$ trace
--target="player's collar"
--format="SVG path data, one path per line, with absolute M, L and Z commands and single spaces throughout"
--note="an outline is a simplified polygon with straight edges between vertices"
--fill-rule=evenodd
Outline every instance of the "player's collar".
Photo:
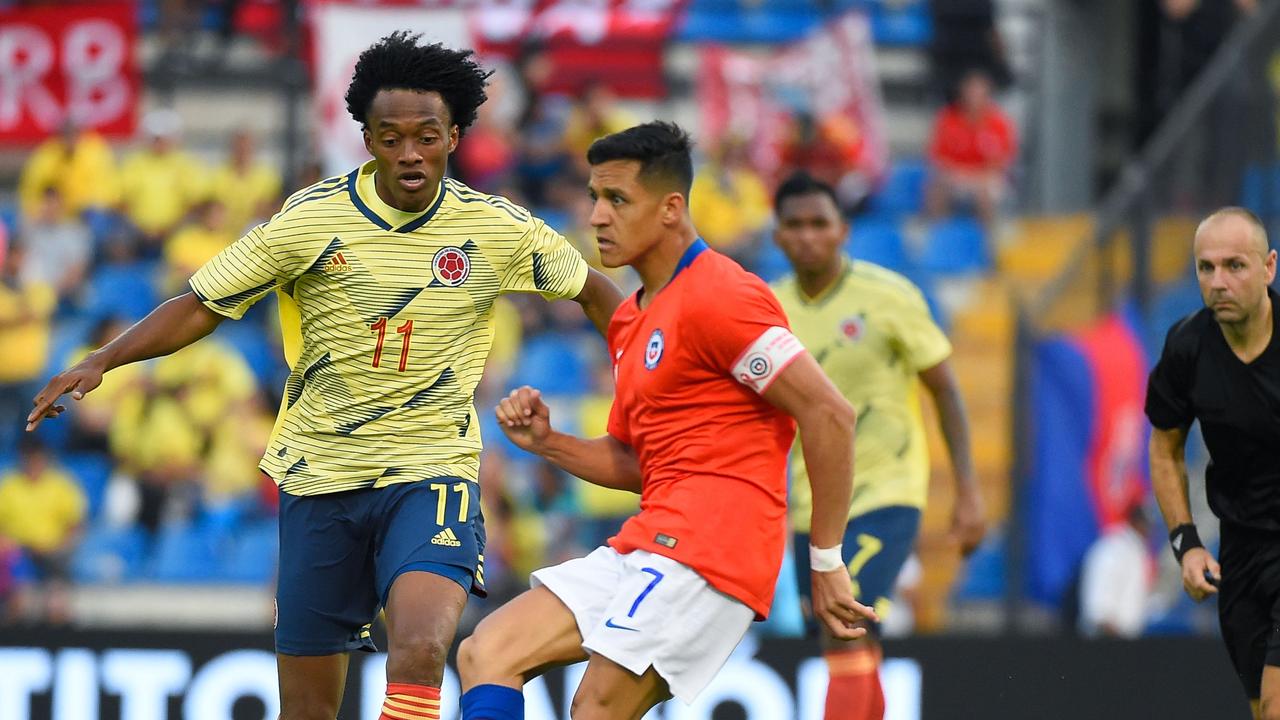
M 686 250 L 678 262 L 671 277 L 672 282 L 684 269 L 690 266 L 697 257 L 704 251 L 709 249 L 708 245 L 702 238 L 698 237 Z
M 375 225 L 381 229 L 401 233 L 408 233 L 425 225 L 434 215 L 442 205 L 446 192 L 446 184 L 442 178 L 435 199 L 425 211 L 397 227 L 369 206 L 362 197 L 359 186 L 364 169 L 372 167 L 373 161 L 369 161 L 351 172 L 348 178 L 347 186 L 350 198 L 354 206 L 368 219 Z

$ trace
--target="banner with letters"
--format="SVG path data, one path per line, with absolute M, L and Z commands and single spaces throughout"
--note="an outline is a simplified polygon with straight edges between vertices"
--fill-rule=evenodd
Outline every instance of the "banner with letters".
M 1215 638 L 1153 638 L 1134 641 L 1090 641 L 1050 638 L 942 637 L 889 641 L 881 676 L 886 695 L 886 720 L 970 718 L 997 720 L 1160 717 L 1165 718 L 1247 717 L 1247 705 L 1220 641 Z M 274 720 L 280 708 L 269 632 L 256 633 L 138 630 L 94 631 L 41 628 L 0 628 L 0 719 L 19 720 Z M 760 640 L 750 635 L 692 707 L 672 700 L 650 713 L 644 720 L 821 720 L 827 674 L 814 641 Z M 385 654 L 353 653 L 341 717 L 348 720 L 377 720 L 385 689 Z M 566 672 L 554 671 L 527 685 L 526 720 L 569 720 L 568 707 L 583 670 L 577 665 Z M 444 675 L 442 719 L 457 720 L 458 681 L 451 668 Z
M 106 4 L 52 3 L 41 5 L 0 7 L 0 143 L 34 143 L 58 131 L 64 120 L 69 118 L 108 137 L 130 137 L 134 132 L 141 88 L 136 56 L 136 8 L 132 3 Z

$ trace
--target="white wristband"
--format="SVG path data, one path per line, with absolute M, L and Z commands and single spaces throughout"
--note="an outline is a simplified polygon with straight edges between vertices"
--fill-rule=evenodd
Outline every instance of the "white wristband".
M 811 570 L 818 572 L 828 572 L 845 568 L 842 554 L 842 544 L 829 548 L 821 549 L 810 544 L 809 549 Z

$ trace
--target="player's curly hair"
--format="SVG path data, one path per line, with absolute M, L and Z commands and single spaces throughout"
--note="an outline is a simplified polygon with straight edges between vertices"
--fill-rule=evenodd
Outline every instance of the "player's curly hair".
M 590 166 L 616 160 L 635 160 L 641 163 L 640 177 L 657 177 L 669 181 L 688 198 L 693 179 L 692 160 L 693 142 L 688 133 L 675 123 L 663 121 L 652 121 L 597 139 L 587 150 L 587 159 Z
M 478 107 L 488 99 L 484 88 L 493 71 L 487 71 L 472 59 L 473 50 L 451 50 L 439 43 L 418 45 L 421 34 L 398 31 L 384 37 L 361 53 L 345 96 L 348 111 L 357 122 L 365 127 L 369 110 L 375 96 L 381 90 L 404 89 L 422 92 L 434 91 L 439 93 L 449 109 L 451 120 L 458 127 L 460 136 L 476 120 Z

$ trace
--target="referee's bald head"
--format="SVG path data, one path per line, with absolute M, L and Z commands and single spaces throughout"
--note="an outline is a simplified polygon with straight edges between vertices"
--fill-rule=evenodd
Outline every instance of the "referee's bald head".
M 1210 234 L 1224 233 L 1229 234 L 1243 233 L 1249 237 L 1251 246 L 1261 257 L 1265 258 L 1270 248 L 1266 228 L 1256 214 L 1246 208 L 1235 206 L 1229 206 L 1218 209 L 1208 216 L 1198 225 L 1195 235 L 1195 242 L 1197 246 Z

